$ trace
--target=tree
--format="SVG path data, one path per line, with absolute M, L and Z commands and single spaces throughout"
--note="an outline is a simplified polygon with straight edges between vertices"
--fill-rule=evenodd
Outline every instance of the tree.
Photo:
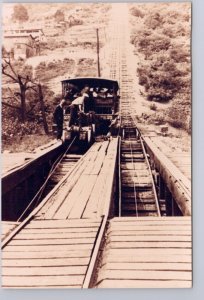
M 45 107 L 44 100 L 43 89 L 42 85 L 39 82 L 35 84 L 36 85 L 31 88 L 37 93 L 39 99 L 41 112 L 42 116 L 43 124 L 45 133 L 47 134 L 49 133 L 48 126 L 46 118 Z
M 14 7 L 12 17 L 13 21 L 15 21 L 24 22 L 29 20 L 29 17 L 27 9 L 21 4 L 16 4 Z
M 2 74 L 8 78 L 9 78 L 11 83 L 18 83 L 19 91 L 14 93 L 11 97 L 7 98 L 12 98 L 18 100 L 20 99 L 20 106 L 15 106 L 3 101 L 2 104 L 10 107 L 16 109 L 20 110 L 21 114 L 21 119 L 23 123 L 25 122 L 29 113 L 33 110 L 37 103 L 36 99 L 31 106 L 29 110 L 27 110 L 26 103 L 26 97 L 27 91 L 34 91 L 38 98 L 40 103 L 40 107 L 45 133 L 48 134 L 48 126 L 46 120 L 43 91 L 42 87 L 40 83 L 33 80 L 31 71 L 30 67 L 22 64 L 16 66 L 12 63 L 10 57 L 6 58 L 3 58 L 2 69 Z
M 130 11 L 133 16 L 143 18 L 145 14 L 139 9 L 135 7 L 132 7 Z
M 22 73 L 26 74 L 23 76 L 19 70 L 18 71 L 14 69 L 14 67 L 11 62 L 10 58 L 9 57 L 3 59 L 2 68 L 2 74 L 11 79 L 11 82 L 19 85 L 19 92 L 14 95 L 20 98 L 21 106 L 21 114 L 22 122 L 25 122 L 26 118 L 26 91 L 30 88 L 31 78 L 30 73 L 29 75 L 23 70 L 22 69 Z

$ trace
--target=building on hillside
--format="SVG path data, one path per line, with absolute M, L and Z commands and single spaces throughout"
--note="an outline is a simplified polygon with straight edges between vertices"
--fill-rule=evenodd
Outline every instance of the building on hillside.
M 40 42 L 42 42 L 46 40 L 46 38 L 42 29 L 34 28 L 17 28 L 13 29 L 6 29 L 4 30 L 3 41 L 3 45 L 6 51 L 9 52 L 13 53 L 13 58 L 16 59 L 25 59 L 32 56 L 39 55 L 40 53 Z
M 63 35 L 68 27 L 68 22 L 64 21 L 59 21 L 61 22 L 55 23 L 46 22 L 44 26 L 44 32 L 46 36 L 53 37 L 61 35 Z

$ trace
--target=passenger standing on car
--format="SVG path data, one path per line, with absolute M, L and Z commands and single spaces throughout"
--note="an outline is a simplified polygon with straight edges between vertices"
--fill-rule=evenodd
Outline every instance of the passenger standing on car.
M 82 90 L 81 94 L 83 95 L 79 97 L 74 100 L 70 106 L 70 116 L 69 127 L 72 127 L 70 126 L 75 125 L 78 118 L 78 112 L 83 113 L 84 113 L 84 111 L 85 101 L 89 100 L 88 88 Z
M 62 99 L 59 105 L 58 104 L 55 110 L 53 115 L 54 117 L 54 122 L 57 126 L 57 139 L 60 140 L 61 140 L 62 136 L 63 128 L 64 112 L 63 109 L 66 103 L 66 102 L 63 98 L 63 101 Z

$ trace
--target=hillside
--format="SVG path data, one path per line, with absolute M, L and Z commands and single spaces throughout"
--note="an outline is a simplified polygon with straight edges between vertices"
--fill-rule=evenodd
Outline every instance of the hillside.
M 162 124 L 167 123 L 174 127 L 184 129 L 190 133 L 191 131 L 191 46 L 191 8 L 190 3 L 160 3 L 156 4 L 130 4 L 131 24 L 131 42 L 134 46 L 135 58 L 137 61 L 137 75 L 139 78 L 140 90 L 141 94 L 149 103 L 151 112 L 144 116 L 150 124 Z
M 26 77 L 28 68 L 33 81 L 39 81 L 43 87 L 46 115 L 49 128 L 51 133 L 52 121 L 52 114 L 55 106 L 61 98 L 61 80 L 72 77 L 97 76 L 96 49 L 96 28 L 99 28 L 101 56 L 103 53 L 103 47 L 106 43 L 105 30 L 107 23 L 108 25 L 110 5 L 101 3 L 85 4 L 69 4 L 65 3 L 33 4 L 23 4 L 27 12 L 28 16 L 28 20 L 24 21 L 13 20 L 14 4 L 4 4 L 3 9 L 3 18 L 4 27 L 7 28 L 42 28 L 45 35 L 44 40 L 40 42 L 40 55 L 31 57 L 24 60 L 12 62 L 15 70 L 19 71 Z M 26 102 L 27 112 L 26 122 L 22 123 L 19 110 L 13 107 L 19 107 L 19 100 L 15 95 L 19 93 L 19 88 L 18 84 L 13 84 L 9 77 L 3 76 L 2 80 L 3 86 L 2 90 L 3 98 L 3 102 L 9 105 L 3 105 L 2 112 L 2 130 L 3 150 L 7 149 L 13 151 L 17 151 L 19 144 L 25 143 L 25 149 L 32 150 L 36 145 L 33 146 L 26 142 L 27 137 L 29 136 L 36 140 L 36 136 L 38 136 L 39 144 L 48 140 L 44 133 L 42 123 L 42 116 L 36 95 L 30 89 L 26 94 Z M 103 69 L 103 62 L 100 67 Z
M 182 137 L 186 138 L 191 131 L 191 53 L 190 49 L 191 25 L 191 8 L 189 3 L 134 3 L 128 3 L 131 35 L 130 42 L 132 48 L 130 57 L 132 69 L 128 71 L 133 72 L 136 80 L 135 91 L 136 96 L 135 104 L 135 114 L 140 125 L 145 129 L 164 124 L 170 125 L 172 133 L 180 137 L 182 147 Z M 99 28 L 100 43 L 101 75 L 108 74 L 108 59 L 109 55 L 107 34 L 109 22 L 111 18 L 111 4 L 100 3 L 76 4 L 59 3 L 39 4 L 23 4 L 28 13 L 28 20 L 20 22 L 12 18 L 14 4 L 3 4 L 3 21 L 5 28 L 9 27 L 42 28 L 46 38 L 40 44 L 40 52 L 38 56 L 33 56 L 26 59 L 14 62 L 14 66 L 26 75 L 32 73 L 32 79 L 40 82 L 43 88 L 46 116 L 50 131 L 52 126 L 52 113 L 61 96 L 61 80 L 72 77 L 97 76 L 96 33 L 96 28 Z M 12 108 L 11 106 L 19 106 L 19 100 L 16 96 L 19 91 L 18 85 L 13 83 L 3 75 L 2 79 L 3 87 L 3 99 L 9 106 L 2 105 L 2 130 L 3 150 L 16 151 L 25 149 L 30 150 L 54 137 L 46 136 L 43 129 L 39 103 L 35 93 L 31 91 L 26 93 L 27 120 L 23 124 L 20 118 L 19 109 Z

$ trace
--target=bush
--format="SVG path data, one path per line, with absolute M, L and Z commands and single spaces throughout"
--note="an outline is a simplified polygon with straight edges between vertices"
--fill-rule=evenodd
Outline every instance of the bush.
M 139 84 L 147 87 L 148 83 L 148 79 L 147 76 L 144 75 L 140 75 L 139 78 Z
M 153 104 L 150 104 L 150 110 L 156 111 L 157 109 L 157 107 L 155 103 L 151 103 Z
M 171 108 L 165 116 L 172 125 L 177 127 L 184 126 L 190 131 L 190 119 L 189 121 L 190 109 L 191 77 L 190 52 L 190 8 L 189 4 L 182 4 L 182 10 L 172 9 L 171 4 L 151 5 L 146 5 L 138 6 L 138 4 L 131 8 L 131 14 L 139 17 L 141 6 L 142 8 L 141 12 L 145 11 L 140 29 L 137 28 L 133 18 L 131 20 L 134 28 L 131 34 L 131 42 L 135 47 L 135 51 L 141 57 L 141 62 L 137 72 L 139 79 L 139 84 L 143 86 L 146 94 L 147 100 L 163 102 L 171 101 L 180 100 L 180 105 L 176 101 L 175 108 Z M 151 104 L 149 109 L 154 110 L 154 105 Z M 155 121 L 160 123 L 164 120 L 160 119 Z M 182 45 L 180 42 L 180 37 L 182 37 Z
M 163 114 L 160 114 L 156 113 L 151 116 L 150 117 L 148 121 L 149 124 L 162 125 L 166 123 Z
M 160 35 L 157 35 L 153 34 L 150 36 L 144 36 L 142 35 L 138 41 L 138 50 L 144 54 L 153 52 L 159 52 L 163 50 L 167 51 L 169 48 L 171 44 L 171 42 L 169 38 L 168 37 L 164 37 Z
M 190 101 L 185 101 L 185 97 L 184 96 L 182 100 L 182 95 L 180 95 L 180 97 L 174 100 L 174 101 L 167 111 L 166 116 L 167 116 L 167 120 L 169 124 L 176 128 L 180 128 L 185 129 L 189 132 L 191 131 L 191 121 L 190 117 L 191 105 Z
M 160 62 L 158 62 L 158 64 L 155 63 L 149 66 L 144 65 L 146 66 L 137 69 L 138 74 L 139 78 L 139 84 L 143 85 L 147 94 L 147 99 L 151 101 L 157 101 L 164 102 L 168 101 L 173 98 L 175 92 L 179 90 L 181 88 L 181 84 L 179 80 L 177 80 L 176 75 L 177 74 L 172 71 L 170 73 L 170 66 L 162 65 L 162 67 L 160 67 Z M 166 71 L 166 68 L 169 68 L 169 72 Z
M 147 16 L 144 23 L 148 28 L 155 30 L 156 28 L 160 28 L 161 26 L 164 22 L 163 17 L 159 14 L 161 13 L 155 12 L 157 13 L 151 13 L 148 15 Z
M 175 30 L 171 27 L 167 27 L 163 29 L 162 33 L 166 36 L 168 36 L 170 38 L 175 38 L 176 37 Z
M 173 120 L 169 119 L 168 123 L 173 127 L 175 128 L 182 129 L 180 128 L 185 128 L 184 123 L 179 120 Z
M 144 13 L 139 9 L 135 7 L 132 7 L 130 11 L 131 11 L 131 13 L 133 16 L 143 18 L 144 17 Z
M 67 74 L 68 72 L 72 73 L 75 66 L 75 64 L 74 60 L 65 58 L 66 59 L 62 60 L 50 62 L 46 64 L 45 62 L 41 62 L 36 68 L 36 77 L 40 79 L 41 81 L 41 82 L 45 83 L 49 80 L 56 77 L 57 76 L 59 76 Z
M 170 55 L 171 59 L 172 59 L 177 63 L 188 63 L 190 58 L 190 54 L 188 50 L 187 52 L 187 49 L 182 49 L 182 48 L 181 44 L 180 47 L 178 44 L 178 48 L 173 49 L 170 51 Z
M 15 21 L 21 22 L 25 22 L 29 20 L 29 17 L 27 9 L 21 4 L 16 4 L 13 9 L 12 19 L 15 23 Z
M 39 45 L 41 45 L 41 52 L 43 52 L 43 50 L 52 50 L 50 51 L 55 50 L 59 48 L 66 48 L 68 44 L 67 42 L 62 40 L 60 41 L 53 37 L 49 38 L 47 42 L 43 42 Z M 58 32 L 57 34 L 56 32 L 55 36 L 59 36 Z M 44 52 L 47 53 L 46 51 Z

